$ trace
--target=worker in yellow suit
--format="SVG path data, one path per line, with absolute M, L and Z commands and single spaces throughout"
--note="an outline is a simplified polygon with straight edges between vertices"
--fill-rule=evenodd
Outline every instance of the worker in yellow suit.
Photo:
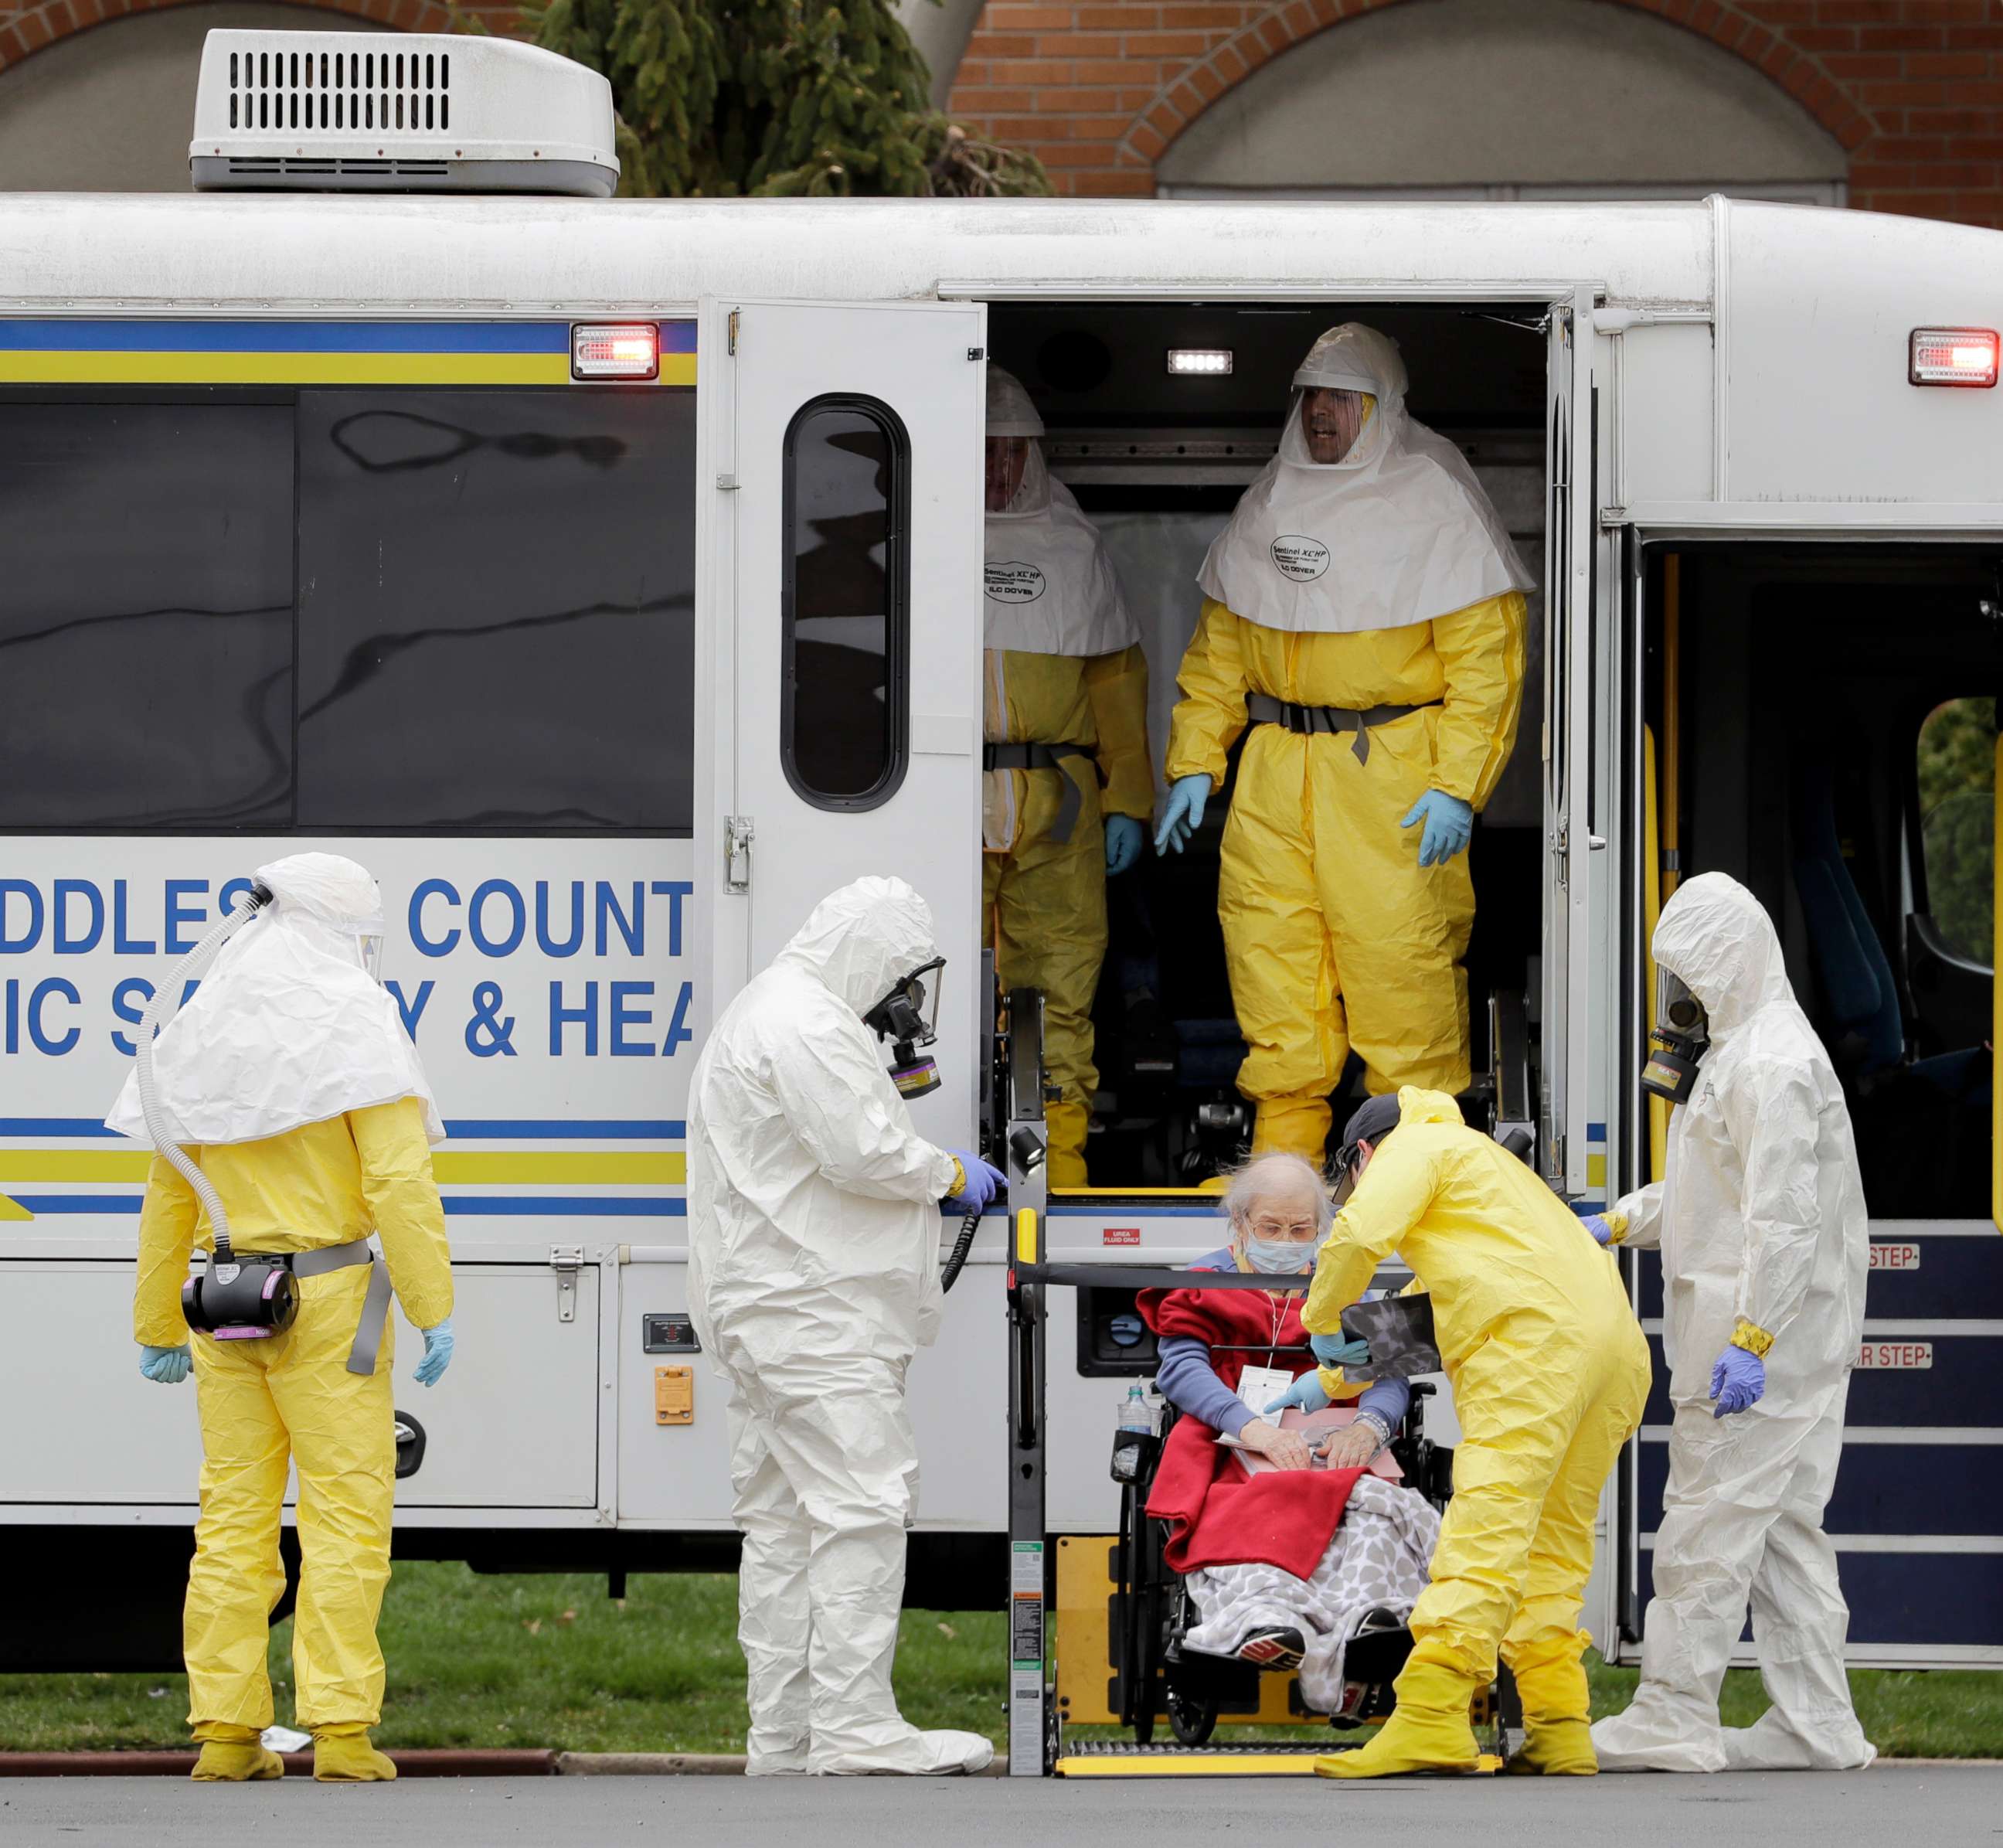
M 135 1073 L 109 1126 L 179 1148 L 200 1175 L 191 1181 L 162 1152 L 152 1158 L 139 1230 L 134 1328 L 146 1378 L 173 1384 L 194 1370 L 203 1448 L 198 1522 L 184 1618 L 197 1780 L 233 1781 L 281 1776 L 283 1763 L 259 1742 L 274 1713 L 267 1663 L 269 1615 L 285 1589 L 278 1543 L 289 1463 L 296 1468 L 301 1570 L 293 1645 L 296 1722 L 313 1734 L 315 1776 L 327 1780 L 387 1781 L 396 1768 L 370 1741 L 385 1686 L 376 1620 L 389 1574 L 395 1455 L 390 1290 L 426 1340 L 416 1377 L 434 1384 L 451 1358 L 453 1293 L 446 1235 L 429 1150 L 444 1132 L 397 1007 L 365 966 L 383 929 L 376 883 L 351 860 L 308 852 L 258 870 L 273 901 L 226 942 L 213 971 L 159 1039 L 153 1062 L 154 1112 L 146 1112 Z M 287 1256 L 300 1297 L 296 1318 L 281 1332 L 191 1332 L 181 1304 L 192 1249 L 214 1250 L 208 1192 L 221 1202 L 235 1258 Z
M 1469 1718 L 1471 1700 L 1492 1681 L 1498 1650 L 1513 1671 L 1522 1699 L 1527 1739 L 1512 1770 L 1586 1776 L 1596 1772 L 1582 1654 L 1591 1637 L 1577 1626 L 1593 1556 L 1599 1496 L 1622 1447 L 1638 1425 L 1650 1381 L 1650 1355 L 1612 1258 L 1529 1166 L 1463 1122 L 1451 1097 L 1409 1087 L 1365 1102 L 1350 1118 L 1341 1167 L 1355 1182 L 1321 1248 L 1302 1322 L 1315 1335 L 1339 1336 L 1342 1309 L 1359 1298 L 1380 1262 L 1397 1251 L 1426 1293 L 1463 1437 L 1453 1454 L 1453 1486 L 1425 1589 L 1409 1619 L 1414 1647 L 1397 1682 L 1397 1710 L 1368 1745 L 1316 1761 L 1322 1775 L 1354 1777 L 1483 1769 Z
M 1061 1099 L 1046 1106 L 1048 1181 L 1059 1188 L 1088 1185 L 1085 1147 L 1096 1083 L 1092 1010 L 1107 940 L 1105 883 L 1139 860 L 1155 796 L 1146 722 L 1147 668 L 1138 635 L 1099 534 L 1066 488 L 1050 478 L 1041 449 L 1042 421 L 1019 381 L 991 362 L 988 378 L 984 652 L 984 896 L 1002 986 L 1033 985 L 1044 993 L 1044 1067 Z
M 1323 1162 L 1334 1092 L 1354 1049 L 1374 1095 L 1410 1083 L 1459 1094 L 1470 1082 L 1469 1003 L 1463 968 L 1475 905 L 1466 855 L 1475 814 L 1488 802 L 1514 747 L 1525 672 L 1526 572 L 1458 449 L 1407 415 L 1405 370 L 1393 341 L 1367 327 L 1348 323 L 1322 336 L 1295 376 L 1295 397 L 1274 459 L 1245 495 L 1199 573 L 1207 600 L 1180 668 L 1166 768 L 1171 786 L 1155 846 L 1181 850 L 1225 772 L 1229 751 L 1250 726 L 1222 840 L 1219 905 L 1235 1009 L 1249 1048 L 1238 1086 L 1257 1107 L 1253 1153 L 1281 1150 Z

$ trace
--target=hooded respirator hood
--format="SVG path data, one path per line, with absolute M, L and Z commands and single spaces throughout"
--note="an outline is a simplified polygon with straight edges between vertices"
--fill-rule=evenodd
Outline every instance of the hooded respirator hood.
M 1097 528 L 1082 513 L 1068 489 L 1050 477 L 1043 452 L 1044 424 L 1019 381 L 991 361 L 988 369 L 986 436 L 990 439 L 1015 439 L 1026 446 L 1022 476 L 1006 507 L 985 515 L 984 644 L 987 649 L 1085 658 L 1117 652 L 1137 643 L 1140 635 Z
M 421 1062 L 393 998 L 369 972 L 369 947 L 384 934 L 383 904 L 377 884 L 358 864 L 339 855 L 306 852 L 257 867 L 255 879 L 271 892 L 272 901 L 224 943 L 194 994 L 161 1031 L 154 1049 L 154 1086 L 170 1140 L 199 1146 L 261 1139 L 354 1111 L 414 1097 L 422 1105 L 430 1142 L 446 1137 Z M 107 1121 L 108 1127 L 142 1142 L 150 1142 L 133 1072 Z
M 1641 1080 L 1645 1090 L 1676 1104 L 1687 1101 L 1694 1088 L 1699 1066 L 1713 1042 L 1734 1032 L 1762 1007 L 1792 998 L 1782 948 L 1767 912 L 1740 882 L 1722 873 L 1707 873 L 1684 883 L 1663 908 L 1650 946 L 1658 969 L 1657 1015 Z
M 1350 633 L 1414 626 L 1532 584 L 1506 532 L 1457 446 L 1410 418 L 1406 408 L 1407 371 L 1394 341 L 1363 324 L 1346 323 L 1321 335 L 1293 376 L 1294 397 L 1273 458 L 1242 497 L 1229 523 L 1211 546 L 1197 578 L 1204 593 L 1254 625 L 1295 633 Z M 1340 460 L 1315 460 L 1302 424 L 1306 394 L 1316 390 L 1353 391 L 1369 401 L 1359 432 Z
M 838 996 L 880 1038 L 894 1042 L 891 1076 L 901 1094 L 909 1099 L 939 1087 L 936 1062 L 920 1051 L 935 1038 L 939 985 L 944 963 L 935 947 L 932 915 L 924 898 L 901 879 L 865 876 L 823 899 L 776 960 L 806 969 Z

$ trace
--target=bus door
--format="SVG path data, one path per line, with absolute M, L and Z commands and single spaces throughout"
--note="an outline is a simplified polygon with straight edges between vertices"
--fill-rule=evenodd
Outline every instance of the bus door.
M 930 901 L 946 971 L 937 1053 L 947 1087 L 916 1106 L 920 1127 L 938 1140 L 965 1143 L 971 1131 L 977 1074 L 983 412 L 986 310 L 981 304 L 846 304 L 718 299 L 704 303 L 701 336 L 704 387 L 697 603 L 697 882 L 715 1013 L 785 944 L 820 898 L 864 873 L 903 877 Z
M 1618 535 L 1598 532 L 1592 291 L 1583 288 L 1554 306 L 1548 326 L 1547 485 L 1544 626 L 1545 716 L 1543 744 L 1545 844 L 1543 950 L 1540 984 L 1540 1171 L 1567 1196 L 1603 1199 L 1609 1184 L 1607 1030 L 1616 1018 L 1607 1006 L 1613 978 L 1606 926 L 1613 888 L 1605 848 L 1611 831 L 1613 789 L 1606 781 L 1615 726 L 1610 690 L 1618 685 L 1613 575 Z

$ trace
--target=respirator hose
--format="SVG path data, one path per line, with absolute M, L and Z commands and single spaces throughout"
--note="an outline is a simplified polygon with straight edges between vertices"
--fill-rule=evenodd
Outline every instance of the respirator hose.
M 234 1261 L 225 1207 L 216 1190 L 199 1167 L 173 1136 L 153 1082 L 153 1041 L 179 1010 L 179 996 L 186 982 L 204 968 L 229 938 L 271 901 L 271 891 L 258 884 L 239 903 L 180 960 L 149 1000 L 139 1024 L 136 1057 L 137 1086 L 142 1111 L 152 1145 L 189 1183 L 208 1215 L 213 1234 L 215 1262 L 224 1265 Z
M 950 1291 L 967 1262 L 980 1227 L 982 1214 L 978 1207 L 966 1214 L 952 1251 L 942 1269 L 941 1281 L 942 1293 Z

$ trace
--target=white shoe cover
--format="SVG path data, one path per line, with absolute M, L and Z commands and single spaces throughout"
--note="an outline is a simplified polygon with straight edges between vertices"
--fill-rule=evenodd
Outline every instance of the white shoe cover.
M 829 1754 L 814 1753 L 810 1769 L 816 1775 L 897 1775 L 939 1776 L 975 1773 L 985 1770 L 995 1756 L 992 1742 L 980 1734 L 952 1730 L 921 1731 L 909 1727 L 906 1737 L 874 1747 Z
M 1592 1746 L 1602 1773 L 1644 1772 L 1713 1773 L 1728 1769 L 1722 1730 L 1713 1709 L 1708 1719 L 1694 1713 L 1677 1711 L 1681 1704 L 1645 1681 L 1630 1707 L 1622 1713 L 1597 1722 L 1590 1728 Z
M 775 1751 L 760 1751 L 753 1748 L 746 1752 L 746 1776 L 805 1775 L 809 1769 L 809 1749 L 804 1741 L 796 1746 Z
M 1722 1734 L 1728 1768 L 1736 1771 L 1862 1769 L 1875 1762 L 1877 1749 L 1865 1738 L 1853 1714 L 1831 1715 L 1827 1745 L 1807 1741 L 1776 1708 L 1748 1728 L 1726 1728 Z

